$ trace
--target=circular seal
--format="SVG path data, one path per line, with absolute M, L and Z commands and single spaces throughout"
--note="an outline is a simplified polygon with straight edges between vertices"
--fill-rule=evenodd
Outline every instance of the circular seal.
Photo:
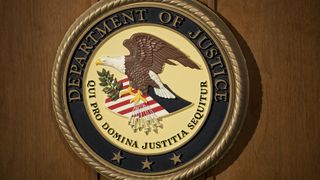
M 217 163 L 231 146 L 239 132 L 248 102 L 248 76 L 244 57 L 232 33 L 217 15 L 199 2 L 187 0 L 117 0 L 113 1 L 102 1 L 93 6 L 74 23 L 66 35 L 58 51 L 53 71 L 52 84 L 53 103 L 58 123 L 63 134 L 73 150 L 88 164 L 102 174 L 111 178 L 124 179 L 187 179 L 195 177 Z

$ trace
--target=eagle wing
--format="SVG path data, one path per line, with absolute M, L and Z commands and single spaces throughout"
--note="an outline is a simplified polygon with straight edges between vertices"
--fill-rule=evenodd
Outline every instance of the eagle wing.
M 164 65 L 167 64 L 172 65 L 176 65 L 172 60 L 178 61 L 178 62 L 187 67 L 194 69 L 200 69 L 200 67 L 181 51 L 168 43 L 152 35 L 143 33 L 138 33 L 133 35 L 130 39 L 124 42 L 124 46 L 128 48 L 131 54 L 134 58 L 137 61 L 143 66 L 148 68 L 157 74 L 163 73 Z

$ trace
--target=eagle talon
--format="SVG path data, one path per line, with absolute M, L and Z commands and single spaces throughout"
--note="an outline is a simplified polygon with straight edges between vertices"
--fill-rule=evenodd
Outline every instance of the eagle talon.
M 142 96 L 143 94 L 139 89 L 136 95 L 135 93 L 135 97 L 131 100 L 131 103 L 135 103 L 136 104 L 141 101 L 145 103 L 147 103 L 147 100 Z
M 134 95 L 135 95 L 133 92 L 133 88 L 132 87 L 128 87 L 127 89 L 121 91 L 119 95 L 121 97 L 127 94 Z

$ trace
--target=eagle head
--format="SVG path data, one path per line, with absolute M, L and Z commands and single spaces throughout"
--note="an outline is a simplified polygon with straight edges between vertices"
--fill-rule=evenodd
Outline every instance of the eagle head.
M 108 66 L 116 69 L 121 72 L 125 74 L 125 56 L 112 57 L 110 56 L 105 56 L 100 58 L 96 61 L 96 65 L 98 66 L 100 65 L 104 66 Z

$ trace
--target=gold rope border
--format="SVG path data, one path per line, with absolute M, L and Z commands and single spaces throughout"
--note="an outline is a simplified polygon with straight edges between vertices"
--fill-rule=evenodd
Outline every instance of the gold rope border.
M 204 8 L 199 10 L 200 5 L 194 0 L 146 0 L 149 2 L 157 2 L 174 5 L 183 9 L 191 13 L 206 23 L 215 34 L 217 38 L 226 52 L 230 61 L 231 67 L 231 73 L 234 77 L 233 88 L 235 91 L 233 112 L 231 109 L 231 119 L 227 127 L 217 145 L 209 148 L 208 154 L 198 159 L 193 166 L 188 166 L 176 172 L 167 175 L 147 176 L 119 172 L 101 163 L 83 147 L 72 131 L 70 122 L 67 119 L 68 115 L 64 106 L 64 97 L 60 90 L 62 85 L 64 72 L 63 62 L 68 55 L 66 50 L 71 49 L 72 44 L 75 43 L 76 39 L 82 28 L 88 26 L 92 20 L 110 10 L 124 5 L 136 2 L 147 2 L 144 0 L 116 0 L 112 1 L 108 0 L 99 2 L 92 7 L 85 13 L 79 17 L 77 21 L 71 26 L 58 50 L 52 75 L 52 96 L 55 114 L 61 131 L 71 147 L 76 153 L 81 158 L 88 164 L 103 175 L 115 179 L 188 179 L 193 178 L 201 173 L 217 164 L 231 147 L 237 135 L 239 134 L 247 107 L 249 88 L 248 74 L 245 61 L 240 49 L 232 34 L 228 31 L 230 39 L 227 39 L 220 29 L 203 11 L 210 11 Z M 230 40 L 234 46 L 232 48 L 229 42 Z M 236 56 L 233 50 L 238 51 Z M 225 26 L 223 23 L 221 26 Z

